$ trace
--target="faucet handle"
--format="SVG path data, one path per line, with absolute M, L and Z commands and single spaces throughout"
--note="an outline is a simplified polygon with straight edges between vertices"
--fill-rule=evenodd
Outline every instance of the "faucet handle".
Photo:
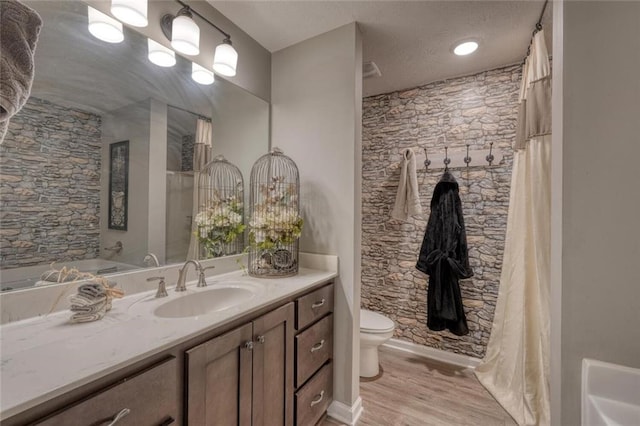
M 147 282 L 155 281 L 159 281 L 158 289 L 155 296 L 157 298 L 165 297 L 169 295 L 168 294 L 166 290 L 165 277 L 163 276 L 159 276 L 157 277 L 153 277 L 147 278 Z
M 211 266 L 205 267 L 201 267 L 199 270 L 199 278 L 198 282 L 197 287 L 206 287 L 207 285 L 206 281 L 205 272 L 206 270 L 215 268 L 215 264 Z

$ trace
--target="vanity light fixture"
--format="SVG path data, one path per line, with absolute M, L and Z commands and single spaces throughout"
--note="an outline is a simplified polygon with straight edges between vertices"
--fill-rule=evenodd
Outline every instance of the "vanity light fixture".
M 90 33 L 95 37 L 103 41 L 110 43 L 121 43 L 124 39 L 123 28 L 122 23 L 115 19 L 89 6 L 88 7 L 88 28 Z
M 176 16 L 169 14 L 165 14 L 161 19 L 161 28 L 164 34 L 171 42 L 172 47 L 179 52 L 188 55 L 195 55 L 199 54 L 199 41 L 200 29 L 197 24 L 193 21 L 193 15 L 197 16 L 203 21 L 210 25 L 224 36 L 223 42 L 216 47 L 214 55 L 213 70 L 217 73 L 224 76 L 231 77 L 235 76 L 237 69 L 238 53 L 232 45 L 231 36 L 201 14 L 194 10 L 181 0 L 176 0 L 182 7 Z
M 214 56 L 213 67 L 214 71 L 224 76 L 232 77 L 236 75 L 236 71 L 238 56 L 237 52 L 233 47 L 230 38 L 225 38 L 222 43 L 216 47 Z
M 476 41 L 469 40 L 458 43 L 453 49 L 453 53 L 459 56 L 463 56 L 468 55 L 476 51 L 478 47 L 478 43 Z
M 192 65 L 192 79 L 198 83 L 204 85 L 211 85 L 215 80 L 214 73 L 207 69 L 194 62 Z
M 149 38 L 148 41 L 148 57 L 150 61 L 156 65 L 163 67 L 173 67 L 176 63 L 175 52 L 172 50 L 160 44 Z
M 135 27 L 146 27 L 148 24 L 147 14 L 148 6 L 147 0 L 111 0 L 111 13 L 121 21 Z
M 193 20 L 193 16 L 189 7 L 183 7 L 178 13 L 175 18 L 173 18 L 171 26 L 171 43 L 172 47 L 183 54 L 191 56 L 198 55 L 200 52 L 199 48 L 200 28 Z

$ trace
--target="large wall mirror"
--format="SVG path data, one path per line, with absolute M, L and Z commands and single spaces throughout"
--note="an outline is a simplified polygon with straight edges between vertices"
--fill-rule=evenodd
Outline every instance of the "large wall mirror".
M 77 1 L 26 1 L 44 20 L 36 52 L 36 72 L 30 99 L 22 110 L 12 118 L 1 151 L 0 236 L 2 290 L 19 289 L 42 284 L 41 274 L 51 268 L 74 267 L 81 271 L 105 275 L 144 267 L 182 262 L 187 258 L 192 234 L 194 181 L 193 160 L 194 142 L 199 118 L 212 125 L 212 158 L 220 154 L 240 169 L 247 184 L 253 161 L 269 150 L 269 104 L 220 77 L 211 85 L 200 85 L 191 79 L 191 61 L 176 55 L 177 64 L 169 69 L 157 66 L 148 61 L 148 39 L 125 25 L 123 42 L 114 45 L 94 38 L 87 29 L 87 4 Z

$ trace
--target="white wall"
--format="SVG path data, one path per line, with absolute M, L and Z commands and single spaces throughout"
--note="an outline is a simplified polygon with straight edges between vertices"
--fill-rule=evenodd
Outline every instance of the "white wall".
M 167 104 L 156 100 L 150 99 L 150 131 L 149 150 L 148 203 L 149 207 L 148 222 L 148 251 L 154 253 L 162 264 L 165 264 L 166 217 L 167 189 L 166 191 L 167 180 L 166 176 L 167 166 Z
M 638 368 L 640 364 L 640 279 L 637 268 L 640 257 L 640 173 L 640 77 L 640 2 L 579 2 L 569 1 L 564 3 L 563 135 L 562 312 L 562 414 L 560 424 L 567 426 L 580 425 L 580 371 L 582 358 L 588 357 Z
M 150 132 L 150 105 L 148 100 L 124 107 L 103 116 L 101 190 L 101 209 L 100 213 L 101 241 L 101 257 L 116 261 L 134 264 L 139 264 L 148 250 L 148 229 L 147 225 L 149 208 L 149 154 Z M 119 141 L 129 140 L 129 175 L 128 216 L 127 231 L 115 230 L 108 229 L 109 148 L 109 144 Z M 104 250 L 104 248 L 114 246 L 117 241 L 122 241 L 124 250 L 118 255 Z
M 103 116 L 101 188 L 101 228 L 101 258 L 138 265 L 143 265 L 142 261 L 147 252 L 154 252 L 164 264 L 165 251 L 166 203 L 166 167 L 167 121 L 166 104 L 152 99 L 124 107 Z M 129 140 L 129 182 L 127 231 L 114 230 L 108 229 L 109 144 Z M 124 244 L 122 253 L 116 254 L 103 250 L 120 240 Z
M 224 97 L 220 100 L 215 100 L 212 112 L 213 141 L 212 152 L 212 158 L 221 154 L 229 161 L 238 167 L 243 175 L 245 200 L 245 217 L 248 213 L 249 185 L 251 168 L 257 159 L 269 151 L 269 104 L 245 92 L 238 90 L 231 96 Z
M 339 278 L 336 282 L 336 305 L 334 323 L 334 399 L 351 407 L 358 398 L 359 317 L 360 295 L 361 160 L 362 46 L 357 24 L 353 23 L 274 53 L 272 57 L 272 130 L 271 145 L 279 147 L 296 162 L 300 170 L 302 210 L 305 223 L 300 247 L 302 251 L 327 254 L 337 254 L 339 258 Z

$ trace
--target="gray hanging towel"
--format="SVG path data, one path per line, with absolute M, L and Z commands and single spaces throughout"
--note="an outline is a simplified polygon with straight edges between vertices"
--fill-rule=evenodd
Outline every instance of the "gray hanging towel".
M 42 22 L 41 18 L 34 10 L 15 0 L 1 0 L 0 5 L 0 131 L 0 144 L 4 139 L 10 118 L 21 109 L 29 97 L 34 75 L 34 54 Z

